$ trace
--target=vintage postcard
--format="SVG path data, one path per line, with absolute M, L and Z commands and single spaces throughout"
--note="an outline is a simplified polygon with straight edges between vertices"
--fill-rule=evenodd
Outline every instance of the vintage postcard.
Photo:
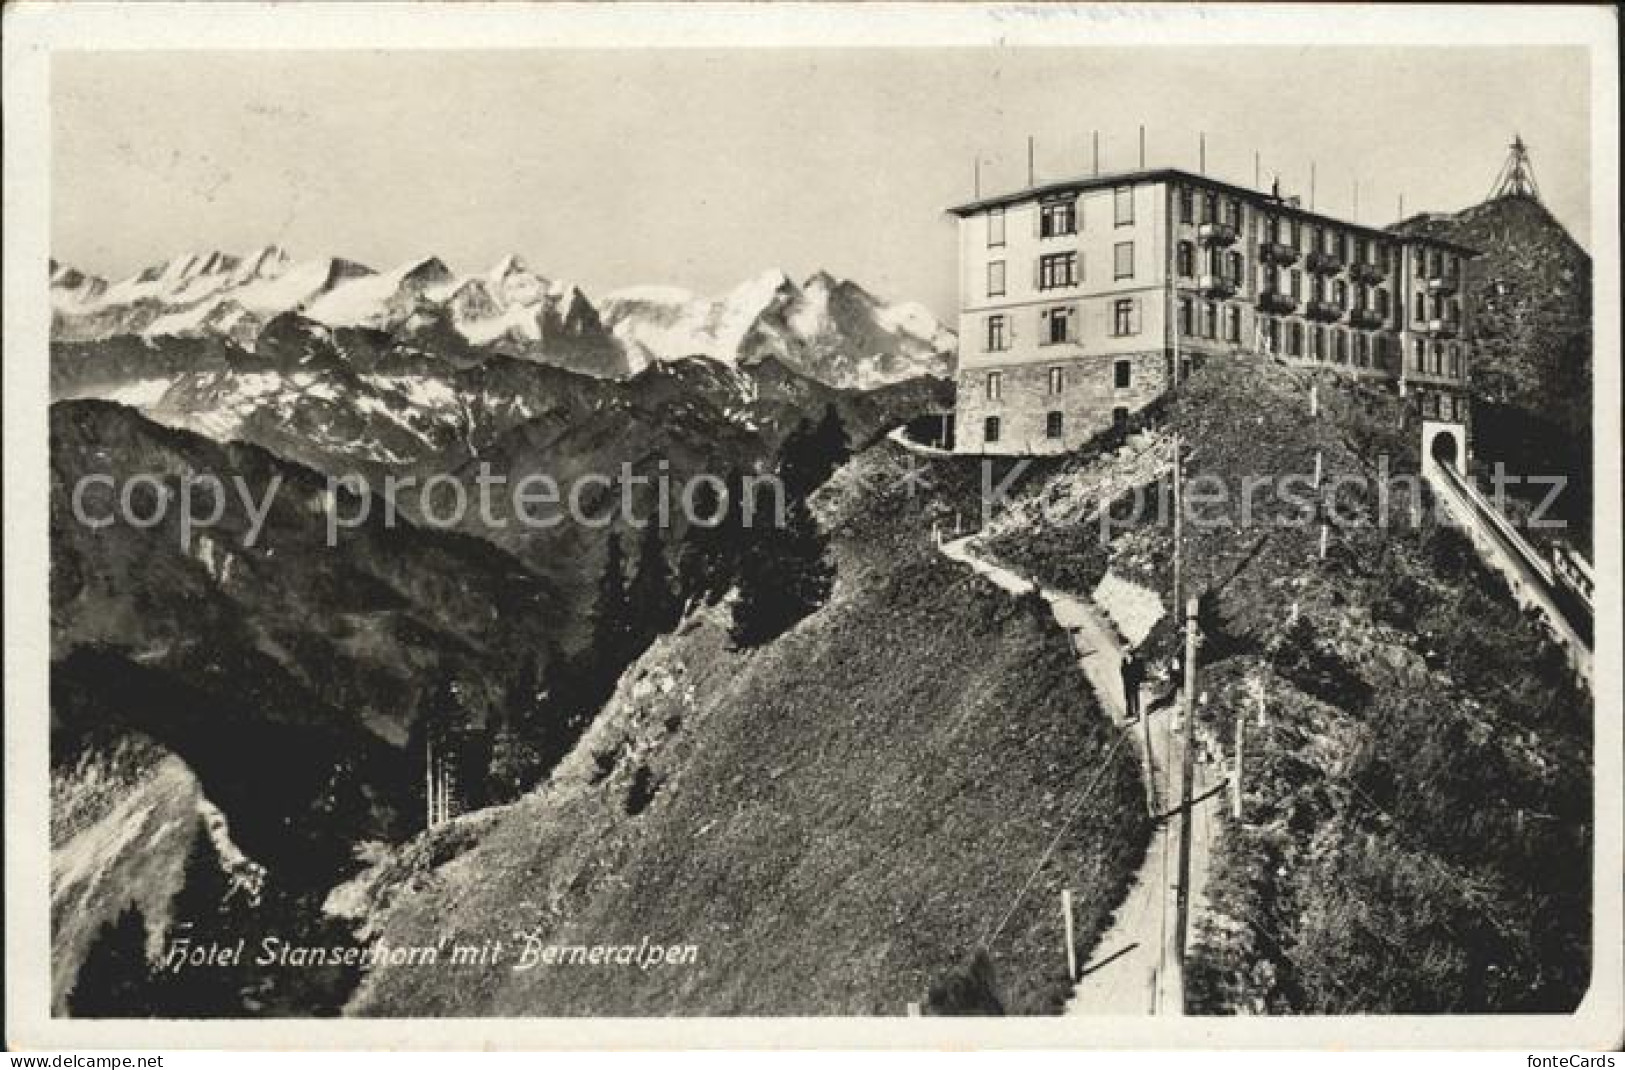
M 5 8 L 6 1031 L 10 1047 L 1056 1046 L 1616 1047 L 1622 1028 L 1617 50 L 1611 9 L 1091 5 L 18 5 Z

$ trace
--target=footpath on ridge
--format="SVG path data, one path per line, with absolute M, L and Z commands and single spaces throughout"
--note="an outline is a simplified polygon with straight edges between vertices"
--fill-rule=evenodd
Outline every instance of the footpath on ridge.
M 1176 727 L 1178 696 L 1143 702 L 1142 713 L 1149 723 L 1127 721 L 1120 669 L 1125 644 L 1092 602 L 1036 583 L 1001 565 L 978 557 L 971 548 L 974 534 L 937 544 L 945 556 L 968 567 L 1012 596 L 1036 591 L 1049 606 L 1056 622 L 1071 636 L 1080 669 L 1103 709 L 1132 735 L 1146 782 L 1151 785 L 1156 824 L 1147 852 L 1111 925 L 1089 955 L 1080 959 L 1080 976 L 1063 1013 L 1070 1015 L 1149 1015 L 1157 1006 L 1176 1014 L 1182 1004 L 1178 978 L 1164 975 L 1161 963 L 1175 923 L 1179 814 L 1171 801 L 1179 794 L 1177 779 L 1187 734 Z M 1194 820 L 1191 850 L 1191 904 L 1194 917 L 1205 887 L 1216 809 L 1225 797 L 1220 771 L 1199 760 L 1192 794 Z

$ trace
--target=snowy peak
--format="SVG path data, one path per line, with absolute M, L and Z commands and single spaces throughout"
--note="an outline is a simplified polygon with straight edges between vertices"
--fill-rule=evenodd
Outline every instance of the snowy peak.
M 677 288 L 643 287 L 615 292 L 604 304 L 605 321 L 626 349 L 635 368 L 653 361 L 701 356 L 732 363 L 752 363 L 770 358 L 834 386 L 867 387 L 922 374 L 947 374 L 955 336 L 920 304 L 887 304 L 854 283 L 820 270 L 799 287 L 780 269 L 770 270 L 737 286 L 720 299 L 704 299 Z
M 421 346 L 466 344 L 591 374 L 617 376 L 657 362 L 699 356 L 732 365 L 772 358 L 835 387 L 866 387 L 926 373 L 945 373 L 955 338 L 921 305 L 885 303 L 851 281 L 821 270 L 799 285 L 781 268 L 769 269 L 712 299 L 676 287 L 646 286 L 616 292 L 598 306 L 574 283 L 537 274 L 519 254 L 506 255 L 482 273 L 459 276 L 435 255 L 417 257 L 383 271 L 336 257 L 296 260 L 274 243 L 242 254 L 213 250 L 186 253 L 110 285 L 65 265 L 51 263 L 53 336 L 62 341 L 83 341 L 116 336 L 225 336 L 252 350 L 266 324 L 286 312 L 333 330 L 351 328 L 385 332 Z

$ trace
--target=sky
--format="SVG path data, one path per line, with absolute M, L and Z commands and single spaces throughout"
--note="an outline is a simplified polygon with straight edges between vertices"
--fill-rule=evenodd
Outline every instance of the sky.
M 297 258 L 337 254 L 384 270 L 410 258 L 437 254 L 456 272 L 482 271 L 514 252 L 547 277 L 573 280 L 594 296 L 635 284 L 675 285 L 714 295 L 774 267 L 801 278 L 823 268 L 891 299 L 920 301 L 945 317 L 955 306 L 954 225 L 942 209 L 972 197 L 978 159 L 984 194 L 1027 184 L 1027 137 L 1033 137 L 1038 182 L 1089 173 L 1092 133 L 1099 131 L 1104 172 L 1138 166 L 1138 127 L 1146 126 L 1146 164 L 1197 169 L 1198 137 L 1206 133 L 1208 174 L 1251 185 L 1257 152 L 1263 181 L 1308 199 L 1311 161 L 1318 209 L 1351 218 L 1357 179 L 1360 222 L 1384 226 L 1405 211 L 1455 210 L 1485 199 L 1515 131 L 1528 142 L 1545 204 L 1589 248 L 1589 73 L 1584 50 L 1551 48 L 1314 48 L 934 48 L 423 52 L 59 52 L 52 74 L 52 246 L 55 259 L 113 279 L 194 249 L 242 251 L 277 242 Z

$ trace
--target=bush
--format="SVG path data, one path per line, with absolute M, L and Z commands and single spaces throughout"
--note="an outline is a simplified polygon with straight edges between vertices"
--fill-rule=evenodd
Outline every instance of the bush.
M 942 1016 L 1000 1016 L 1005 1013 L 1003 1003 L 998 994 L 994 965 L 985 950 L 979 950 L 959 961 L 930 986 L 927 1007 L 930 1014 Z

